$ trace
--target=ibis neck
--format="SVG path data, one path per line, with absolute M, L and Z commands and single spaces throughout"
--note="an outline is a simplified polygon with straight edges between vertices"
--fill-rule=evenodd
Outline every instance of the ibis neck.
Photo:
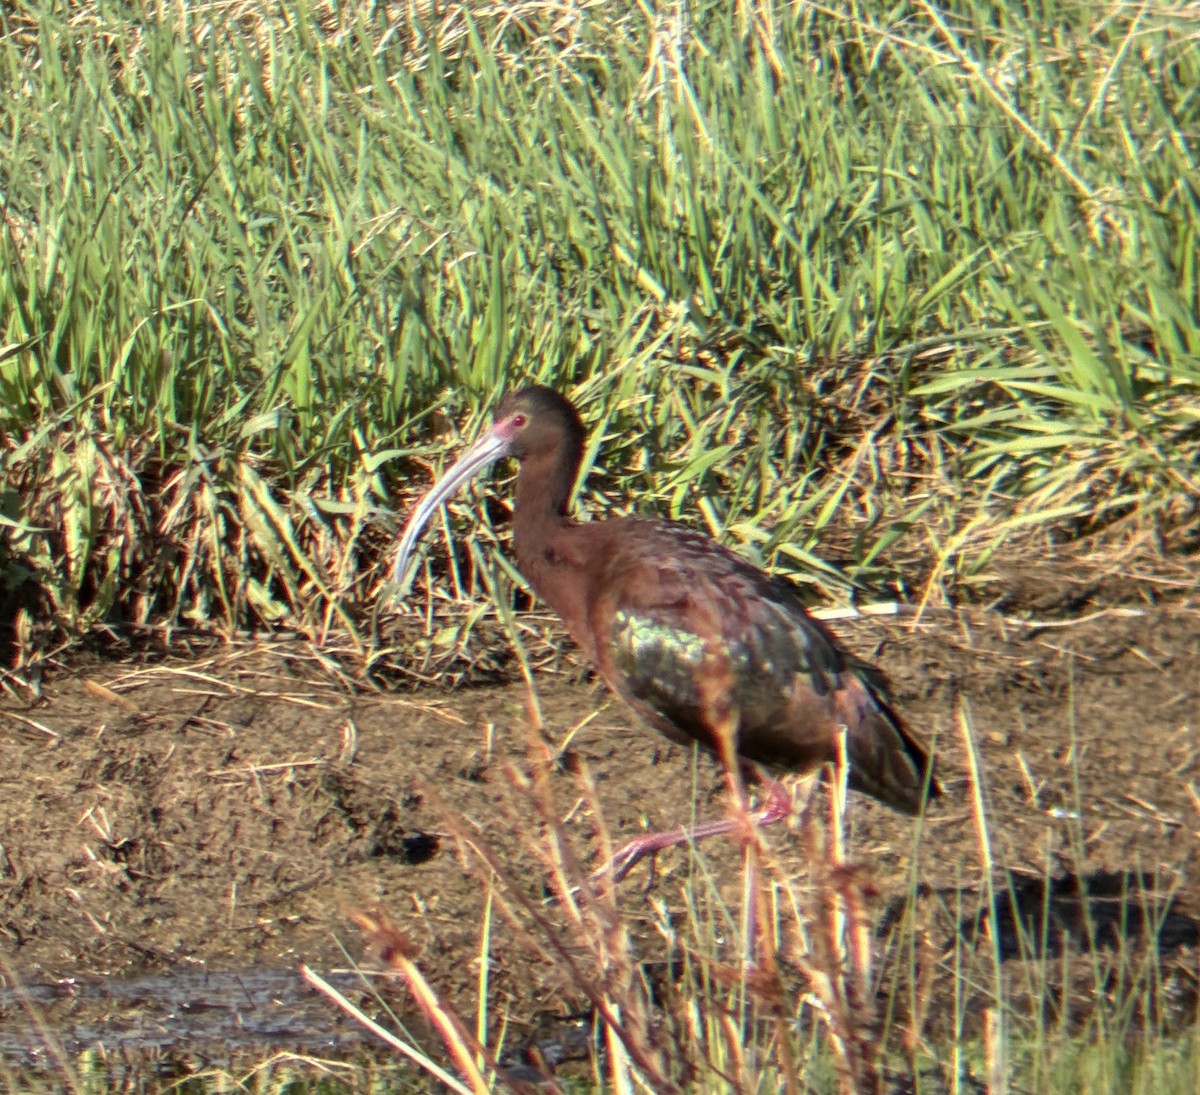
M 526 539 L 528 533 L 561 527 L 570 523 L 568 512 L 570 495 L 578 474 L 583 453 L 558 450 L 542 455 L 528 457 L 522 461 L 516 484 L 515 497 L 514 534 L 518 540 Z
M 560 453 L 544 459 L 526 458 L 522 463 L 516 486 L 513 544 L 519 569 L 539 598 L 559 614 L 573 638 L 589 657 L 594 656 L 594 642 L 587 626 L 589 577 L 594 570 L 598 555 L 604 547 L 603 522 L 579 524 L 568 516 L 568 501 L 580 466 L 582 450 Z

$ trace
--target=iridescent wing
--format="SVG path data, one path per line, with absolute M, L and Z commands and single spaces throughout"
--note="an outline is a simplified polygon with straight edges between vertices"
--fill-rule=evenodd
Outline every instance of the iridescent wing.
M 773 579 L 747 561 L 680 525 L 631 519 L 623 523 L 620 545 L 607 565 L 593 606 L 592 627 L 600 670 L 612 687 L 657 728 L 676 740 L 693 740 L 721 754 L 720 733 L 735 732 L 734 750 L 741 758 L 776 768 L 806 772 L 833 758 L 838 729 L 846 728 L 852 785 L 902 810 L 915 811 L 919 805 L 929 760 L 891 709 L 878 674 L 847 656 L 830 633 L 806 612 L 795 589 L 785 581 Z

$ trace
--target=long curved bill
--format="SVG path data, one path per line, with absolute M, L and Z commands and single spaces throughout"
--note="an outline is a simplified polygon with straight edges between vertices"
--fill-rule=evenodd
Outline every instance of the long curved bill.
M 414 507 L 402 535 L 392 575 L 393 581 L 399 588 L 399 596 L 406 594 L 411 577 L 408 573 L 410 559 L 421 532 L 440 505 L 448 499 L 470 478 L 507 453 L 508 440 L 493 427 L 470 446 Z

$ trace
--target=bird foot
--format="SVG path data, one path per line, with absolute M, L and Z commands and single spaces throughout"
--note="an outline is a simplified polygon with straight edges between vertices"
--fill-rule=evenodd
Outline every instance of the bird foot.
M 609 862 L 594 872 L 589 879 L 594 884 L 610 874 L 614 883 L 620 883 L 638 863 L 647 858 L 653 858 L 659 851 L 682 844 L 696 844 L 713 836 L 728 834 L 739 828 L 739 821 L 732 817 L 692 827 L 647 834 L 633 839 L 618 851 Z M 769 780 L 766 784 L 767 800 L 759 811 L 749 816 L 749 822 L 755 828 L 771 824 L 789 816 L 793 808 L 792 800 L 786 788 L 779 781 Z
M 695 827 L 647 834 L 633 839 L 618 851 L 610 861 L 592 874 L 589 879 L 594 883 L 610 873 L 615 884 L 621 882 L 639 862 L 647 858 L 652 858 L 664 849 L 687 843 L 695 843 L 708 837 L 731 832 L 735 824 L 730 820 L 722 820 Z

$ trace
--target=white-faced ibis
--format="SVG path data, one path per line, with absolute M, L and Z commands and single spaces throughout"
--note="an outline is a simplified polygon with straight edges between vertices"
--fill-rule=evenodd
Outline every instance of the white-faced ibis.
M 838 733 L 845 732 L 849 785 L 905 813 L 916 814 L 925 796 L 940 793 L 929 758 L 890 705 L 880 672 L 844 651 L 829 631 L 808 614 L 796 589 L 786 580 L 771 576 L 708 537 L 677 523 L 635 516 L 580 523 L 568 516 L 568 501 L 581 465 L 586 431 L 574 406 L 557 391 L 536 385 L 510 394 L 500 403 L 493 426 L 469 447 L 414 509 L 401 540 L 394 574 L 402 578 L 419 534 L 437 507 L 470 477 L 503 456 L 518 460 L 513 537 L 518 567 L 537 595 L 559 614 L 572 637 L 606 682 L 640 717 L 676 742 L 700 744 L 724 759 L 776 771 L 809 772 L 836 758 Z M 613 860 L 619 878 L 640 858 L 669 844 L 731 830 L 732 822 L 717 822 L 694 829 L 643 836 Z M 754 820 L 763 824 L 788 814 L 790 801 L 778 785 L 768 779 L 769 804 Z

